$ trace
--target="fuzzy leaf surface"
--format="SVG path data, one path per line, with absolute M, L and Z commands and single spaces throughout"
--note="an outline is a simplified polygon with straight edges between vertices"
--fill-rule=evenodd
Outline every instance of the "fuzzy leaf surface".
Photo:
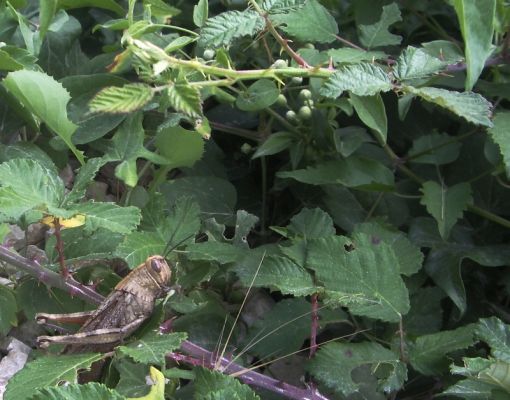
M 152 88 L 146 84 L 138 83 L 133 83 L 118 87 L 112 86 L 101 90 L 92 100 L 89 104 L 89 107 L 92 112 L 117 113 L 129 113 L 140 109 L 151 100 L 154 94 Z

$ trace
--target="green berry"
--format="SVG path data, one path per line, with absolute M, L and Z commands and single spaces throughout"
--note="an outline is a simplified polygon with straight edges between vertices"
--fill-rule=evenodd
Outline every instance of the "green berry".
M 241 152 L 245 154 L 249 154 L 252 150 L 252 146 L 250 144 L 246 143 L 244 143 L 241 147 Z
M 295 112 L 292 110 L 290 110 L 286 112 L 286 119 L 290 121 L 295 121 L 297 120 L 297 116 Z
M 204 60 L 211 60 L 213 59 L 215 55 L 215 51 L 211 49 L 206 49 L 203 54 L 203 55 Z
M 303 78 L 301 77 L 293 77 L 291 80 L 292 83 L 297 84 L 301 84 L 303 82 Z
M 288 65 L 287 61 L 282 59 L 277 59 L 272 65 L 271 67 L 275 69 L 277 69 L 286 68 Z
M 276 102 L 277 105 L 282 107 L 286 105 L 287 105 L 287 99 L 284 94 L 280 94 L 277 99 Z
M 299 93 L 299 98 L 303 100 L 311 99 L 312 95 L 311 91 L 307 89 L 302 89 Z
M 306 120 L 310 119 L 312 115 L 312 111 L 310 107 L 306 106 L 303 106 L 299 109 L 298 114 L 300 119 L 302 120 Z

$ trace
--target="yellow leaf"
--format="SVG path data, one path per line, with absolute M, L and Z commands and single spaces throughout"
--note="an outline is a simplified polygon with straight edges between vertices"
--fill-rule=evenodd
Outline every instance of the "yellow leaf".
M 58 220 L 60 225 L 62 229 L 67 228 L 71 228 L 80 226 L 85 224 L 85 219 L 86 219 L 85 215 L 81 214 L 77 214 L 71 218 L 67 219 L 59 218 Z M 40 222 L 52 228 L 55 228 L 54 221 L 55 217 L 50 215 L 45 217 L 40 220 Z
M 128 400 L 164 400 L 165 384 L 165 378 L 163 374 L 157 369 L 151 366 L 150 369 L 150 377 L 153 383 L 150 391 L 147 395 L 140 397 L 132 398 L 128 398 Z

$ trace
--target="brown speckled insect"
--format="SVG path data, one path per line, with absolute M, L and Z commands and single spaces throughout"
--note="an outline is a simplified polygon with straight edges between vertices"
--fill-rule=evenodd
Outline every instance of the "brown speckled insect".
M 90 351 L 97 352 L 109 352 L 124 339 L 136 330 L 153 312 L 156 299 L 161 297 L 166 293 L 171 274 L 171 270 L 164 257 L 156 255 L 151 257 L 132 271 L 116 285 L 114 289 L 95 311 L 82 312 L 66 314 L 54 314 L 38 313 L 35 318 L 38 323 L 43 324 L 49 321 L 55 321 L 63 323 L 82 323 L 81 327 L 77 333 L 57 336 L 38 336 L 37 341 L 39 346 L 44 348 L 53 343 L 67 344 L 62 353 L 78 353 Z

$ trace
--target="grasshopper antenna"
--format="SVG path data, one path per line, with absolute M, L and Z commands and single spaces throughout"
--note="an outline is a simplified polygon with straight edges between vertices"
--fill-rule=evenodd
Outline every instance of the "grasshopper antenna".
M 172 251 L 191 238 L 195 236 L 194 232 L 193 234 L 189 235 L 170 248 L 169 247 L 173 237 L 168 241 L 166 246 L 163 252 L 163 257 L 166 258 L 171 251 Z

